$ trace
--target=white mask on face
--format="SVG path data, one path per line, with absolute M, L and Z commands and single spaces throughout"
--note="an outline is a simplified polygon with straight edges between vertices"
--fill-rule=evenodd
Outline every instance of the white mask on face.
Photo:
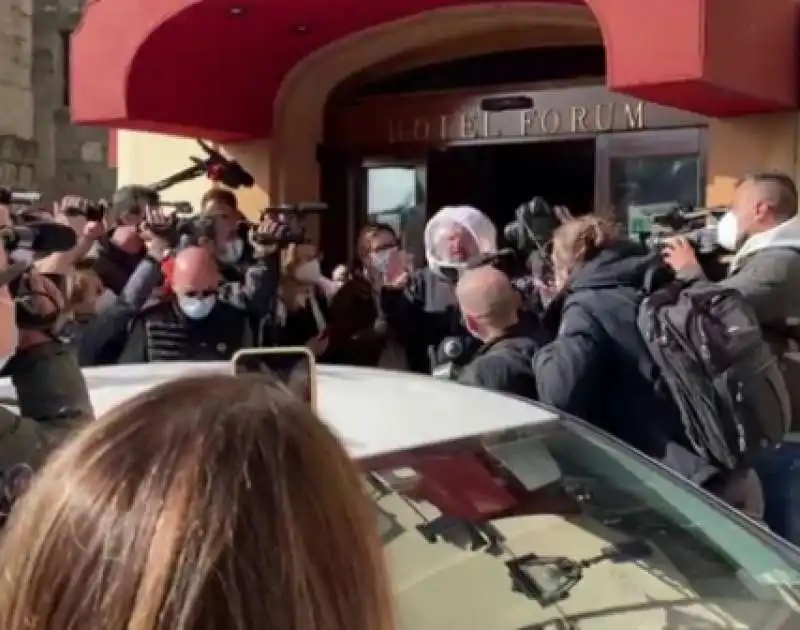
M 235 264 L 241 260 L 244 250 L 244 241 L 240 238 L 236 238 L 227 242 L 226 242 L 218 256 L 221 262 L 228 264 Z
M 722 218 L 718 223 L 716 227 L 716 236 L 718 244 L 722 247 L 730 251 L 735 251 L 739 246 L 741 238 L 738 219 L 735 214 L 729 211 Z
M 200 320 L 204 319 L 209 315 L 215 304 L 216 300 L 216 296 L 213 295 L 201 298 L 184 296 L 178 296 L 178 301 L 180 309 L 189 319 L 196 320 Z
M 369 257 L 369 263 L 374 270 L 382 274 L 386 273 L 392 253 L 397 249 L 395 248 L 389 248 L 371 253 Z
M 318 281 L 322 274 L 321 273 L 320 264 L 318 259 L 314 259 L 298 266 L 294 272 L 294 276 L 297 281 L 305 283 L 314 283 Z

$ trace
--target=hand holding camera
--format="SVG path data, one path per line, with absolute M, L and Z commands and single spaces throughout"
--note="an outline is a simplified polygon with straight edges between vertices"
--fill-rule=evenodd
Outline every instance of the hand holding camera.
M 152 206 L 145 208 L 144 220 L 141 226 L 141 237 L 145 244 L 149 255 L 159 261 L 166 257 L 170 249 L 178 237 L 178 227 L 175 215 L 168 214 L 161 207 Z
M 249 239 L 257 257 L 262 257 L 271 255 L 278 249 L 282 239 L 288 230 L 288 225 L 285 219 L 282 215 L 265 212 L 262 215 L 260 223 L 250 229 Z

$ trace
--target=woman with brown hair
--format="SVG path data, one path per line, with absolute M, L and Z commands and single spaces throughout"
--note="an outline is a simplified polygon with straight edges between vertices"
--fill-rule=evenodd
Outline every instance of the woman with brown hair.
M 658 257 L 646 251 L 642 246 L 623 237 L 614 224 L 595 215 L 586 215 L 566 222 L 554 232 L 552 248 L 553 271 L 558 294 L 549 307 L 545 320 L 550 320 L 557 339 L 537 352 L 533 361 L 538 393 L 542 401 L 587 420 L 608 431 L 655 458 L 663 459 L 668 442 L 678 438 L 685 439 L 676 405 L 668 395 L 654 389 L 655 368 L 637 326 L 638 308 L 647 273 L 659 265 Z
M 320 284 L 322 277 L 317 247 L 311 243 L 288 244 L 280 250 L 280 278 L 277 299 L 271 325 L 271 341 L 274 346 L 308 346 L 319 359 L 326 351 L 328 343 L 327 338 L 328 300 Z
M 14 509 L 0 546 L 4 582 L 0 591 L 0 626 L 5 630 L 263 630 L 393 630 L 390 599 L 375 522 L 359 472 L 335 437 L 307 408 L 261 377 L 215 375 L 182 379 L 141 394 L 81 430 L 53 456 Z

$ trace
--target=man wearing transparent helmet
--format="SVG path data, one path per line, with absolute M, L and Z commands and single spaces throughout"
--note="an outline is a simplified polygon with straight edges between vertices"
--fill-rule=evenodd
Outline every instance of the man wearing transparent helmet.
M 428 374 L 437 362 L 434 357 L 445 340 L 453 341 L 463 349 L 477 343 L 464 327 L 455 292 L 455 284 L 460 276 L 471 264 L 480 260 L 482 255 L 496 251 L 496 229 L 487 216 L 472 206 L 445 206 L 426 223 L 424 241 L 427 267 L 413 271 L 405 253 L 399 250 L 392 252 L 382 276 L 381 304 L 389 326 L 406 352 L 410 370 Z

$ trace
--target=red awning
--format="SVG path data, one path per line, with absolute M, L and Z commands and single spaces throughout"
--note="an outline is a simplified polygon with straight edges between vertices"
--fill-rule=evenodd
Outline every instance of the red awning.
M 291 0 L 92 0 L 72 41 L 71 78 L 72 116 L 77 123 L 195 136 L 222 142 L 268 136 L 271 132 L 273 103 L 284 76 L 306 55 L 348 34 L 434 8 L 476 3 L 472 0 Z M 602 27 L 607 54 L 609 88 L 641 98 L 711 116 L 725 116 L 790 109 L 796 105 L 797 68 L 795 0 L 638 0 L 586 0 Z M 550 0 L 575 3 L 581 0 Z

